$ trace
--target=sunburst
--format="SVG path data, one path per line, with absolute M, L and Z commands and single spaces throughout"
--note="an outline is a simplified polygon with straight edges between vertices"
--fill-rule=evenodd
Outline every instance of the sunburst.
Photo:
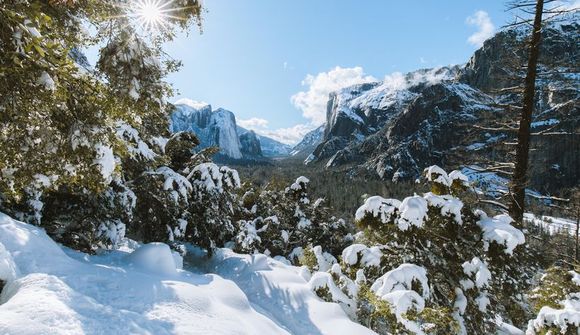
M 172 21 L 185 19 L 175 14 L 180 11 L 188 8 L 184 7 L 178 7 L 172 6 L 175 0 L 131 0 L 129 5 L 123 6 L 127 12 L 124 16 L 134 19 L 140 27 L 149 32 L 161 31 L 168 28 Z

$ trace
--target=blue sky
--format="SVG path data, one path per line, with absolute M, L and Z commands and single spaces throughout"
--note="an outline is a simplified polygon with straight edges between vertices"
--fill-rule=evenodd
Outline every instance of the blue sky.
M 327 90 L 338 85 L 374 78 L 379 79 L 394 72 L 406 72 L 421 68 L 466 62 L 482 40 L 509 20 L 511 14 L 505 11 L 505 2 L 498 0 L 425 0 L 421 1 L 359 0 L 300 0 L 286 1 L 264 0 L 206 0 L 202 35 L 194 30 L 167 45 L 167 51 L 172 57 L 182 60 L 184 65 L 179 72 L 171 75 L 169 80 L 180 93 L 173 101 L 183 97 L 210 103 L 214 108 L 223 107 L 234 112 L 243 125 L 288 142 L 296 141 L 305 131 L 320 123 L 325 111 L 320 106 L 320 101 Z M 292 96 L 304 91 L 301 102 L 292 101 Z M 312 75 L 310 85 L 302 83 L 308 75 Z M 338 66 L 342 69 L 317 77 L 321 73 L 329 72 Z

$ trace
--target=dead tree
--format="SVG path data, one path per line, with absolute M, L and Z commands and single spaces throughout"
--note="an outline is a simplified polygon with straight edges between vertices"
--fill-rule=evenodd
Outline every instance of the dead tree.
M 529 54 L 521 114 L 518 133 L 518 140 L 516 148 L 516 153 L 514 173 L 512 183 L 513 197 L 510 206 L 510 213 L 513 219 L 518 223 L 522 223 L 525 206 L 525 192 L 527 184 L 528 160 L 529 155 L 530 131 L 534 101 L 536 82 L 537 67 L 540 51 L 540 47 L 542 27 L 542 19 L 544 0 L 537 0 L 531 40 L 529 47 Z

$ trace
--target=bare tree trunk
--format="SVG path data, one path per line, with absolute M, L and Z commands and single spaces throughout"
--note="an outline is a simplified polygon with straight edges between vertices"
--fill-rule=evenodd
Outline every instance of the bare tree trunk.
M 580 243 L 580 204 L 578 204 L 578 209 L 576 213 L 576 257 L 573 258 L 576 260 L 576 263 L 580 263 L 580 257 L 579 253 L 580 251 L 578 250 L 580 246 L 579 241 Z
M 510 213 L 517 225 L 522 226 L 523 217 L 525 205 L 525 191 L 527 184 L 527 176 L 530 138 L 530 128 L 534 103 L 536 75 L 540 46 L 542 22 L 542 17 L 544 0 L 537 0 L 536 5 L 532 36 L 529 48 L 529 55 L 523 100 L 523 107 L 521 112 L 520 123 L 518 133 L 518 142 L 516 150 L 516 156 L 515 169 L 512 184 L 513 196 L 510 208 Z

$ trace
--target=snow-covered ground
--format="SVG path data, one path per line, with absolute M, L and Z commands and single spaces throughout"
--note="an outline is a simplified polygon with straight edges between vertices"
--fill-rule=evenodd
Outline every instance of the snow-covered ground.
M 535 215 L 531 213 L 525 213 L 523 219 L 536 225 L 542 227 L 542 229 L 551 235 L 558 234 L 556 233 L 569 234 L 575 236 L 576 234 L 576 221 L 570 219 L 554 217 L 550 216 L 542 215 Z
M 307 281 L 309 274 L 300 268 L 289 266 L 262 255 L 239 255 L 227 249 L 218 250 L 209 260 L 192 252 L 185 258 L 185 270 L 180 269 L 183 259 L 163 244 L 150 244 L 142 246 L 129 240 L 118 250 L 92 256 L 61 247 L 49 238 L 42 229 L 14 220 L 0 212 L 0 278 L 7 283 L 0 297 L 0 334 L 372 334 L 373 332 L 351 321 L 338 304 L 323 302 L 310 291 Z

